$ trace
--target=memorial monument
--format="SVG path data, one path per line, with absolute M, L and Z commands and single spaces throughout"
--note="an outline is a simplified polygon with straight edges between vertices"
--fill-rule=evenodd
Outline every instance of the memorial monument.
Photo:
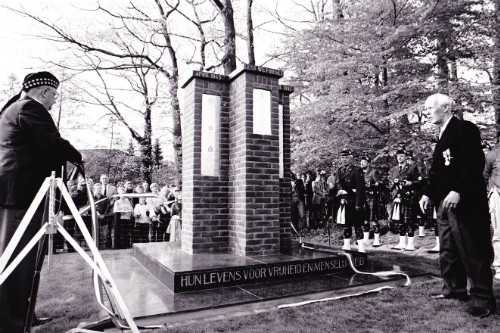
M 134 244 L 134 256 L 170 289 L 176 292 L 294 277 L 306 274 L 317 274 L 348 270 L 349 266 L 345 257 L 338 254 L 318 253 L 298 247 L 291 241 L 290 213 L 290 97 L 294 88 L 278 84 L 283 75 L 283 71 L 262 67 L 246 65 L 227 76 L 197 71 L 183 84 L 185 100 L 183 116 L 182 229 L 182 244 L 168 243 Z M 364 266 L 366 254 L 355 253 L 353 262 L 358 266 Z

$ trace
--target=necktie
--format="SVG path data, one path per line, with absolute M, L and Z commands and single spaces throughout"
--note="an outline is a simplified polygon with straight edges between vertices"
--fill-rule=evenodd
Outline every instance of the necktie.
M 108 186 L 104 185 L 103 188 L 102 193 L 104 197 L 106 194 L 106 187 Z

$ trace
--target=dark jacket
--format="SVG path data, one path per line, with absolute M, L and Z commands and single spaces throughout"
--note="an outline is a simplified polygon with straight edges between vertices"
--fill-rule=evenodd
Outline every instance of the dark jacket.
M 357 207 L 363 207 L 365 202 L 365 183 L 363 171 L 360 167 L 354 166 L 352 164 L 345 168 L 339 168 L 337 174 L 337 183 L 336 185 L 337 191 L 341 190 L 345 190 L 347 193 L 346 199 L 349 204 L 353 204 Z
M 425 193 L 434 203 L 438 203 L 446 197 L 450 191 L 457 191 L 460 195 L 460 201 L 457 209 L 467 209 L 476 208 L 486 215 L 488 210 L 487 203 L 486 188 L 483 176 L 483 172 L 485 163 L 485 158 L 481 146 L 480 131 L 475 125 L 468 121 L 459 120 L 458 118 L 452 117 L 440 139 L 436 145 L 433 155 L 433 159 L 429 175 L 430 179 L 430 183 Z M 449 163 L 447 163 L 444 155 L 449 152 Z
M 414 189 L 421 189 L 423 184 L 423 180 L 418 169 L 415 165 L 411 165 L 406 162 L 402 170 L 399 170 L 399 165 L 394 166 L 389 170 L 389 174 L 388 178 L 391 185 L 392 192 L 393 198 L 398 192 L 396 185 L 397 183 L 401 183 L 405 181 L 410 181 L 412 185 L 404 185 L 404 188 L 409 190 Z
M 22 208 L 28 207 L 38 191 L 45 178 L 50 175 L 52 171 L 60 172 L 61 168 L 65 161 L 76 162 L 81 162 L 83 156 L 67 141 L 62 139 L 49 112 L 38 102 L 28 97 L 11 104 L 0 116 L 0 206 L 8 206 Z

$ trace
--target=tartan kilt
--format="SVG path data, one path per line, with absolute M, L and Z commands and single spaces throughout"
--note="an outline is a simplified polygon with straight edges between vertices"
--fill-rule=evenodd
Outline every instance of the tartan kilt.
M 380 212 L 380 208 L 379 197 L 378 193 L 374 192 L 370 193 L 371 192 L 367 193 L 367 198 L 364 209 L 364 217 L 366 221 L 378 221 L 380 218 L 381 213 Z
M 402 222 L 406 224 L 415 222 L 420 211 L 417 197 L 415 193 L 411 191 L 407 191 L 404 195 L 406 196 L 402 200 L 400 207 L 401 215 L 400 223 Z

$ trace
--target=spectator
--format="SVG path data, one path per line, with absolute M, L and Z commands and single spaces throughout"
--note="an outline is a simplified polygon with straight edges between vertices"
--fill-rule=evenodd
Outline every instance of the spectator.
M 139 194 L 145 193 L 144 192 L 143 187 L 141 185 L 137 185 L 134 189 L 134 193 Z M 132 205 L 135 207 L 139 202 L 139 198 L 134 198 L 136 197 L 132 198 Z
M 120 196 L 119 200 L 115 201 L 114 204 L 113 212 L 115 215 L 114 226 L 114 230 L 113 249 L 121 249 L 130 247 L 130 235 L 131 231 L 132 221 L 133 208 L 130 202 L 127 197 Z M 125 194 L 125 189 L 121 186 L 118 190 L 118 194 Z
M 110 200 L 102 194 L 102 187 L 101 183 L 96 183 L 93 187 L 93 196 L 96 206 L 96 211 L 98 220 L 99 240 L 99 248 L 112 248 L 112 239 L 111 234 L 113 225 L 111 216 L 109 211 L 110 209 Z
M 148 183 L 149 182 L 144 182 L 143 181 L 142 186 L 144 193 L 146 193 L 150 192 L 150 187 Z
M 163 205 L 164 200 L 160 196 L 159 189 L 159 185 L 156 183 L 152 183 L 150 187 L 152 194 L 157 196 L 153 196 L 146 199 L 147 205 L 149 209 L 151 221 L 151 241 L 156 241 L 160 239 L 163 239 L 163 235 L 165 231 L 161 222 L 160 219 L 161 208 Z
M 336 207 L 336 192 L 335 188 L 336 180 L 336 166 L 333 162 L 331 173 L 326 182 L 327 184 L 328 195 L 327 196 L 327 217 L 333 221 L 335 217 Z
M 150 214 L 148 205 L 146 203 L 146 198 L 144 197 L 139 198 L 139 203 L 135 206 L 134 211 L 134 218 L 135 216 L 134 227 L 132 233 L 132 243 L 145 243 L 149 242 L 149 233 L 151 221 L 149 216 Z
M 306 180 L 304 184 L 305 188 L 305 202 L 306 216 L 306 220 L 307 228 L 309 229 L 313 226 L 311 219 L 313 191 L 312 184 L 314 178 L 314 174 L 312 171 L 308 170 L 306 173 Z
M 131 194 L 135 191 L 134 190 L 133 184 L 131 180 L 126 180 L 124 183 L 124 187 L 126 191 L 127 194 Z
M 297 231 L 305 227 L 305 207 L 304 198 L 305 190 L 304 185 L 301 179 L 296 177 L 295 173 L 291 173 L 291 185 L 292 189 L 291 198 L 291 216 L 292 222 L 294 226 Z
M 181 221 L 182 213 L 182 195 L 181 191 L 177 188 L 175 188 L 174 191 L 175 200 L 172 204 L 170 209 L 171 211 L 171 220 L 169 225 L 167 229 L 167 233 L 169 233 L 169 241 L 181 241 L 182 219 Z
M 326 182 L 326 171 L 319 171 L 316 180 L 312 182 L 313 197 L 312 198 L 312 207 L 311 224 L 314 230 L 315 229 L 322 226 L 325 215 L 326 199 L 328 192 Z
M 102 186 L 102 194 L 105 196 L 109 197 L 118 193 L 116 187 L 110 184 L 109 183 L 109 178 L 106 174 L 102 174 L 100 177 L 100 181 Z

